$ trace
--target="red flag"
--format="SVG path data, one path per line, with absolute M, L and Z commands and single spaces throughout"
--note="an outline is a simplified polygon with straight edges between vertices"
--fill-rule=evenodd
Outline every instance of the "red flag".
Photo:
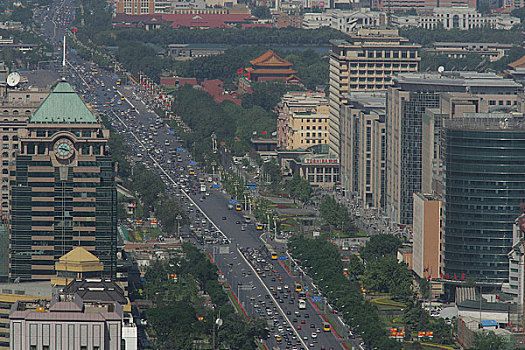
M 244 68 L 240 67 L 242 68 L 237 69 L 237 74 L 243 74 L 244 70 Z
M 76 33 L 78 29 L 76 27 L 71 30 L 73 31 L 71 32 Z
M 266 135 L 266 131 L 264 131 L 263 130 L 262 135 Z

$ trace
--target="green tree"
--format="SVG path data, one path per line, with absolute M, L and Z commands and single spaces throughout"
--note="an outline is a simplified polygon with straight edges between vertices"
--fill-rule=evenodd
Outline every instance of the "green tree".
M 324 196 L 319 207 L 320 217 L 328 224 L 334 227 L 340 228 L 344 233 L 348 233 L 352 234 L 356 232 L 356 229 L 351 218 L 347 208 L 342 204 L 338 203 L 333 197 L 329 196 Z
M 508 341 L 502 336 L 498 335 L 491 331 L 484 331 L 475 333 L 474 342 L 474 350 L 484 350 L 505 349 L 508 347 Z
M 170 198 L 162 198 L 156 207 L 156 216 L 160 221 L 165 232 L 170 233 L 175 233 L 177 229 L 177 225 L 183 225 L 189 222 L 189 220 L 185 212 L 182 208 L 181 205 L 174 200 Z M 182 218 L 180 222 L 176 219 L 179 214 Z
M 378 235 L 373 235 L 367 243 L 361 250 L 360 254 L 363 259 L 368 263 L 386 256 L 396 257 L 397 251 L 402 245 L 400 239 L 392 235 L 388 234 L 380 234 Z
M 262 173 L 265 174 L 266 178 L 268 182 L 277 183 L 281 181 L 282 179 L 282 175 L 281 170 L 279 166 L 276 161 L 276 160 L 273 159 L 268 162 L 264 163 L 261 169 Z
M 410 298 L 413 294 L 411 287 L 412 277 L 410 272 L 407 268 L 405 264 L 399 263 L 395 256 L 386 256 L 379 259 L 375 259 L 367 262 L 364 274 L 362 279 L 364 287 L 368 290 L 372 290 L 380 292 L 391 293 L 392 297 L 399 300 L 405 300 Z
M 430 296 L 430 285 L 429 281 L 425 278 L 421 278 L 419 281 L 419 288 L 421 295 L 423 299 L 428 300 Z
M 363 275 L 365 269 L 364 265 L 361 260 L 357 255 L 352 254 L 350 256 L 348 264 L 349 272 L 353 275 L 357 277 Z
M 294 199 L 296 199 L 304 203 L 308 203 L 311 199 L 313 190 L 312 187 L 308 181 L 302 178 L 296 173 L 292 178 L 292 179 L 286 182 L 285 186 L 290 192 Z
M 255 7 L 252 11 L 252 15 L 261 19 L 264 19 L 271 18 L 271 14 L 270 9 L 266 6 L 257 6 L 259 7 Z

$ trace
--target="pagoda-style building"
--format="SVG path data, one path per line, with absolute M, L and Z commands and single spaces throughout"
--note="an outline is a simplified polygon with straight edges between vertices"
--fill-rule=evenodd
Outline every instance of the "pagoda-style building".
M 246 68 L 246 73 L 249 73 L 250 80 L 256 82 L 261 82 L 275 80 L 281 80 L 287 83 L 296 84 L 300 84 L 300 79 L 294 74 L 298 73 L 292 69 L 292 64 L 276 55 L 273 51 L 269 50 L 266 53 L 250 62 L 253 67 Z

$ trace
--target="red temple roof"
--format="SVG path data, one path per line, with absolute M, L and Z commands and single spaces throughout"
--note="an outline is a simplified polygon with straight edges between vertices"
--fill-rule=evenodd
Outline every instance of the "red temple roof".
M 258 58 L 255 59 L 251 61 L 250 62 L 251 65 L 264 66 L 273 66 L 271 67 L 280 66 L 286 66 L 291 67 L 292 65 L 291 63 L 283 59 L 276 55 L 273 51 L 270 50 Z

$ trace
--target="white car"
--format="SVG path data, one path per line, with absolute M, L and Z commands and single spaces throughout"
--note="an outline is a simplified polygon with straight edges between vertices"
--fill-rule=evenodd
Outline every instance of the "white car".
M 312 333 L 311 335 L 312 339 L 316 339 L 317 338 L 317 334 L 316 333 Z

